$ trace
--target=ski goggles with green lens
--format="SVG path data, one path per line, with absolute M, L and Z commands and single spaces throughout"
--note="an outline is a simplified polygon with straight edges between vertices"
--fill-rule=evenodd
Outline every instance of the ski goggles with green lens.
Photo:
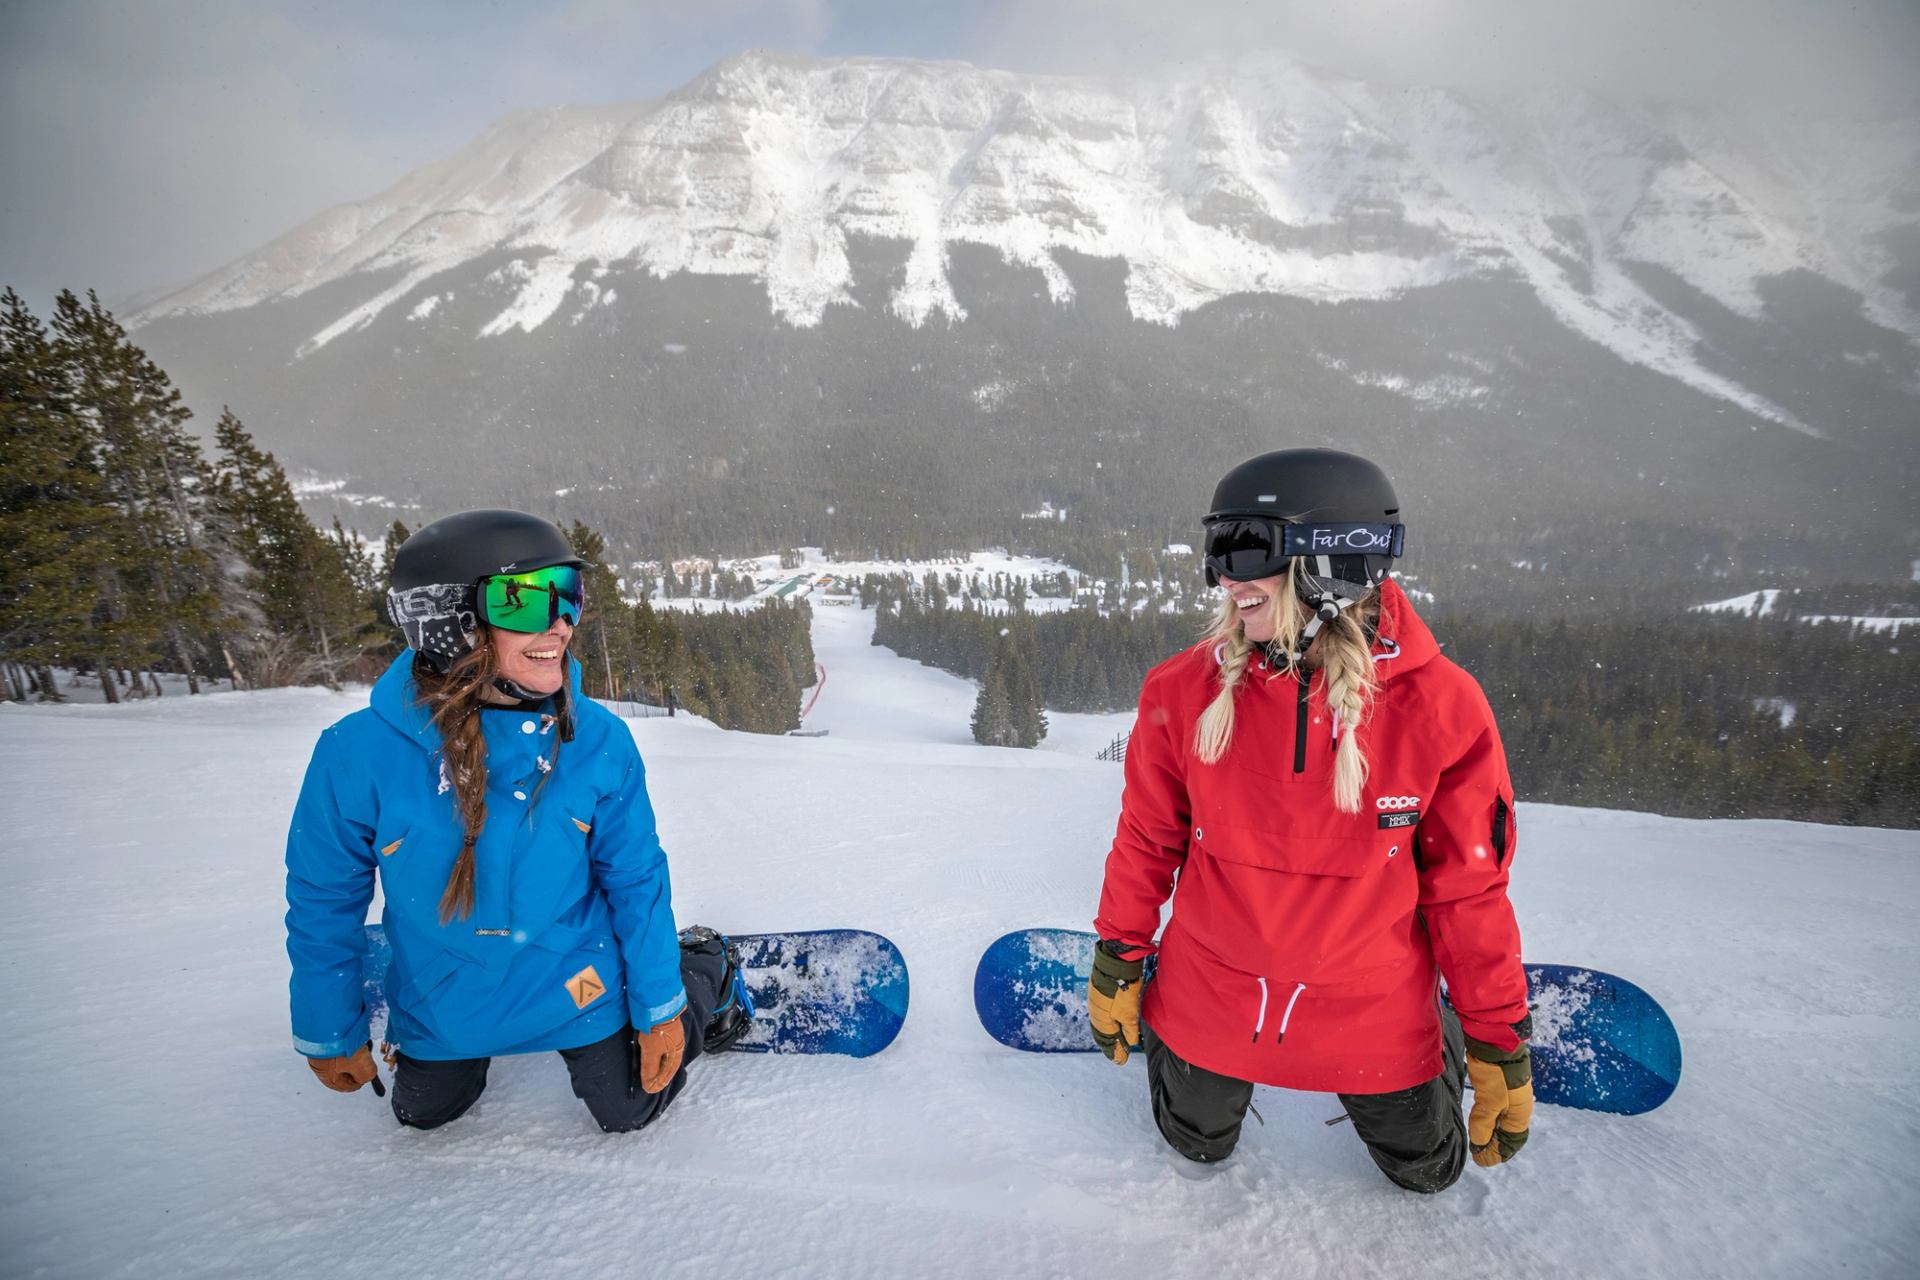
M 479 618 L 489 625 L 516 632 L 540 633 L 562 617 L 574 626 L 578 625 L 584 601 L 584 578 L 578 566 L 562 564 L 521 573 L 494 575 L 481 580 L 478 593 Z

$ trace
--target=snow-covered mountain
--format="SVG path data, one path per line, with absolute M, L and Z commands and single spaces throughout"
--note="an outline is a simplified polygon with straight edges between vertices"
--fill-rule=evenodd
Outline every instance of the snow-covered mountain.
M 1578 577 L 1644 572 L 1612 555 L 1623 522 L 1664 530 L 1662 568 L 1903 578 L 1920 549 L 1909 517 L 1920 455 L 1920 117 L 1769 127 L 1689 108 L 1631 108 L 1587 95 L 1502 101 L 1334 78 L 1271 56 L 1129 81 L 1015 75 L 956 64 L 877 59 L 801 60 L 754 54 L 727 60 L 661 101 L 522 112 L 375 198 L 338 208 L 135 316 L 138 337 L 206 420 L 230 404 L 290 469 L 383 501 L 310 500 L 366 534 L 425 512 L 504 503 L 583 520 L 649 557 L 817 544 L 856 559 L 1001 544 L 1087 563 L 1118 540 L 1180 540 L 1220 472 L 1248 454 L 1289 444 L 1344 446 L 1380 459 L 1425 527 Z
M 1040 273 L 1056 303 L 1074 294 L 1062 251 L 1126 262 L 1125 302 L 1134 318 L 1171 324 L 1207 302 L 1249 292 L 1326 300 L 1387 297 L 1443 281 L 1500 274 L 1522 277 L 1559 322 L 1627 358 L 1774 421 L 1804 426 L 1793 412 L 1699 359 L 1699 328 L 1648 282 L 1664 272 L 1737 316 L 1759 317 L 1767 280 L 1807 271 L 1856 294 L 1868 319 L 1911 338 L 1920 334 L 1920 134 L 1915 117 L 1764 129 L 1688 109 L 1632 109 L 1583 93 L 1491 102 L 1447 90 L 1374 86 L 1315 72 L 1273 56 L 1137 81 L 1016 75 L 957 64 L 866 58 L 815 61 L 751 54 L 727 60 L 658 102 L 518 112 L 457 153 L 368 200 L 331 209 L 259 251 L 148 307 L 139 320 L 240 309 L 358 278 L 301 347 L 312 351 L 403 303 L 425 318 L 437 295 L 422 288 L 437 275 L 505 249 L 515 255 L 512 296 L 472 336 L 536 329 L 612 301 L 599 279 L 613 262 L 637 263 L 651 273 L 746 276 L 763 283 L 773 311 L 793 325 L 817 325 L 827 308 L 856 301 L 850 240 L 867 236 L 911 246 L 884 304 L 908 325 L 966 316 L 948 273 L 955 243 L 983 244 Z

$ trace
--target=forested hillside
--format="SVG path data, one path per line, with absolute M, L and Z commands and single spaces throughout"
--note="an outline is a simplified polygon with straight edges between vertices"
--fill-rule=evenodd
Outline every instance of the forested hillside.
M 1521 798 L 1702 817 L 1772 817 L 1904 827 L 1920 826 L 1920 654 L 1901 634 L 1802 619 L 1825 609 L 1887 607 L 1883 588 L 1834 584 L 1767 619 L 1615 602 L 1612 614 L 1532 617 L 1445 604 L 1421 605 L 1446 654 L 1480 679 L 1497 715 Z M 1103 601 L 1093 592 L 1067 611 L 1027 612 L 1024 592 L 993 608 L 939 582 L 894 578 L 866 589 L 879 608 L 874 643 L 983 683 L 982 706 L 1005 704 L 1007 722 L 1044 728 L 1043 711 L 1122 711 L 1132 707 L 1147 669 L 1197 639 L 1208 621 L 1196 598 L 1147 582 Z M 996 744 L 1030 746 L 1040 737 L 1030 726 L 1007 737 L 993 718 Z
M 379 553 L 336 520 L 325 533 L 308 521 L 276 456 L 260 448 L 238 415 L 225 409 L 213 432 L 216 452 L 206 456 L 174 385 L 95 297 L 61 293 L 49 328 L 9 289 L 0 298 L 0 540 L 7 553 L 0 576 L 0 654 L 11 699 L 61 700 L 55 668 L 94 673 L 107 701 L 159 693 L 155 670 L 184 674 L 192 694 L 210 680 L 250 688 L 374 679 L 400 649 L 383 612 L 387 564 L 409 529 L 395 521 Z M 602 564 L 593 575 L 586 617 L 574 644 L 590 695 L 676 701 L 726 727 L 778 733 L 797 725 L 798 690 L 813 680 L 805 604 L 702 617 L 678 617 L 624 602 L 613 573 Z M 571 533 L 575 548 L 598 565 L 605 557 L 604 539 L 576 521 Z

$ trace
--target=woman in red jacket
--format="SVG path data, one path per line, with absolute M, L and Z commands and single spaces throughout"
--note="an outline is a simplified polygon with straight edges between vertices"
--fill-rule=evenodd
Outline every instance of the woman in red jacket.
M 1511 785 L 1493 715 L 1475 680 L 1446 658 L 1388 570 L 1405 536 L 1393 487 L 1375 464 L 1331 449 L 1271 452 L 1243 463 L 1221 479 L 1205 522 L 1207 578 L 1225 594 L 1208 639 L 1154 668 L 1146 678 L 1127 758 L 1122 812 L 1105 872 L 1089 1003 L 1096 1041 L 1116 1064 L 1144 1043 L 1154 1117 L 1168 1143 L 1193 1161 L 1219 1161 L 1234 1149 L 1255 1082 L 1337 1094 L 1378 1166 L 1400 1187 L 1434 1193 L 1457 1181 L 1469 1150 L 1482 1166 L 1512 1158 L 1526 1140 L 1532 1110 L 1525 975 L 1506 882 L 1515 842 Z M 1476 1091 L 1471 1121 L 1462 1118 L 1462 1056 Z M 1151 982 L 1141 982 L 1145 959 L 1157 955 Z M 1452 1008 L 1438 1000 L 1444 976 Z

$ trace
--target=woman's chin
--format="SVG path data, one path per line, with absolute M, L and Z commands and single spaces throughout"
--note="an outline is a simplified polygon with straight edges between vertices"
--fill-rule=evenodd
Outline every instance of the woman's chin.
M 564 682 L 564 670 L 550 667 L 543 667 L 514 674 L 508 677 L 525 689 L 543 695 L 550 695 L 558 692 Z

